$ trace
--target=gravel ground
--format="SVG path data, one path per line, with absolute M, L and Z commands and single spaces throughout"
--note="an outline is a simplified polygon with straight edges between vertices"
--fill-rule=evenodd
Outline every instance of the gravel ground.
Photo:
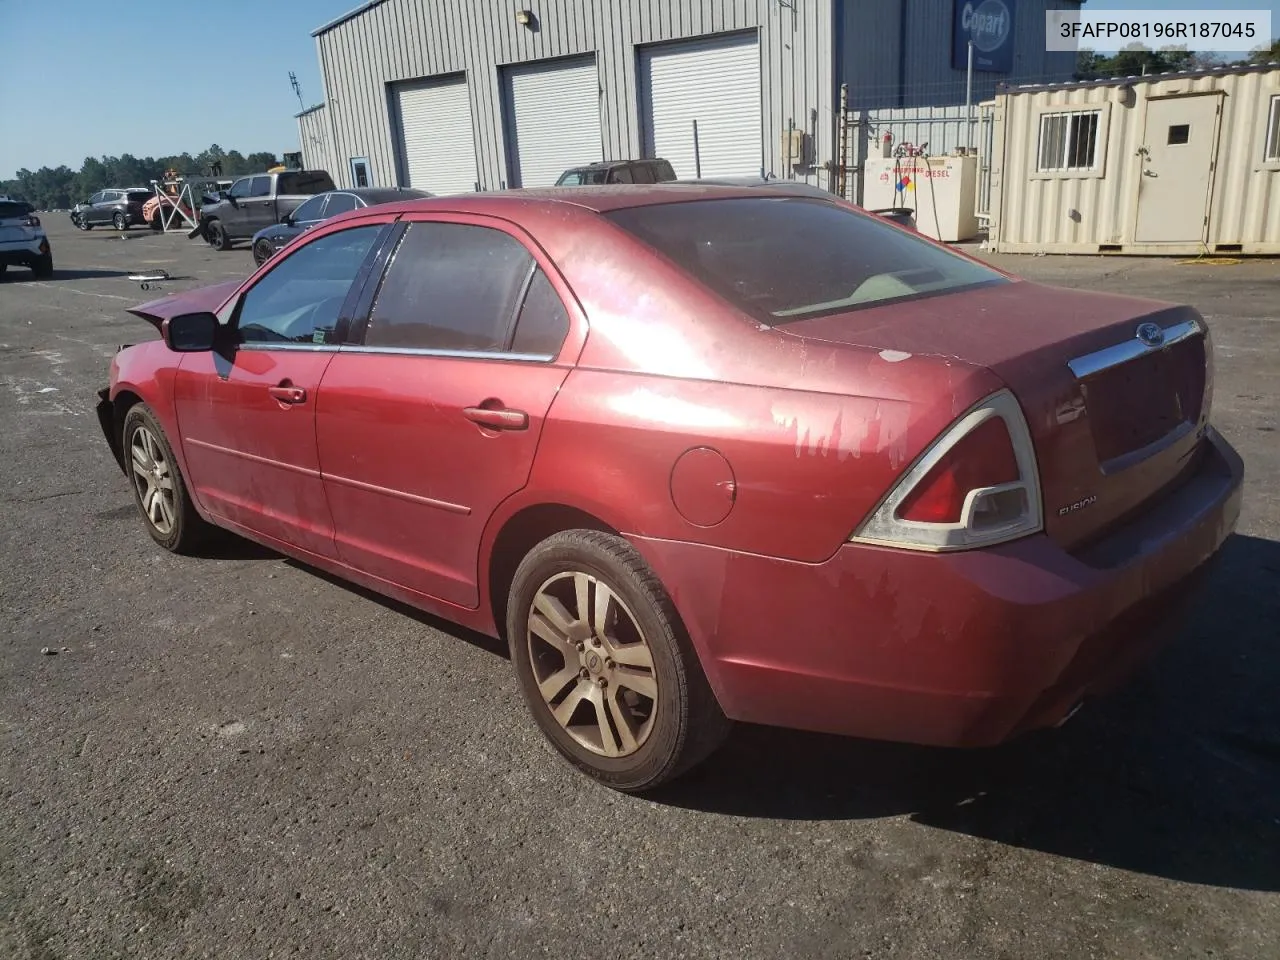
M 46 217 L 60 272 L 42 284 L 13 268 L 0 284 L 0 610 L 8 627 L 0 644 L 0 957 L 15 958 L 510 957 L 991 958 L 1274 958 L 1280 955 L 1280 555 L 1280 263 L 1217 267 L 1103 258 L 999 258 L 1032 279 L 1192 301 L 1212 322 L 1217 344 L 1216 423 L 1245 456 L 1248 478 L 1241 525 L 1198 608 L 1169 650 L 1120 695 L 1084 711 L 1063 730 L 996 751 L 957 754 L 742 727 L 708 766 L 654 798 L 628 799 L 597 787 L 556 759 L 527 720 L 507 663 L 497 646 L 242 542 L 203 558 L 175 558 L 153 547 L 100 437 L 91 406 L 116 344 L 155 335 L 122 308 L 148 298 L 125 274 L 149 266 L 170 271 L 172 290 L 248 273 L 248 250 L 217 254 L 180 235 L 77 233 L 56 213 Z

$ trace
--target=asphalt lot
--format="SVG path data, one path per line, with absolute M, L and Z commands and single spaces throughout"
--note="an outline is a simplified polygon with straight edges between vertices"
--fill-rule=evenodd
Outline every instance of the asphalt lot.
M 124 276 L 143 267 L 168 270 L 173 290 L 248 274 L 248 249 L 218 254 L 180 234 L 74 232 L 62 214 L 46 215 L 58 274 L 41 284 L 14 268 L 0 282 L 0 605 L 7 628 L 0 649 L 0 957 L 13 958 L 509 957 L 992 958 L 1274 958 L 1280 955 L 1280 397 L 1280 262 L 1214 267 L 1122 259 L 998 258 L 1032 279 L 1190 301 L 1210 320 L 1217 344 L 1215 422 L 1245 457 L 1248 478 L 1242 521 L 1206 594 L 1169 651 L 1119 696 L 1084 710 L 1064 730 L 992 752 L 952 754 L 743 727 L 707 767 L 652 799 L 625 798 L 597 787 L 556 759 L 527 718 L 507 662 L 496 646 L 244 543 L 192 560 L 154 548 L 102 440 L 91 408 L 116 344 L 155 335 L 123 308 L 154 297 Z

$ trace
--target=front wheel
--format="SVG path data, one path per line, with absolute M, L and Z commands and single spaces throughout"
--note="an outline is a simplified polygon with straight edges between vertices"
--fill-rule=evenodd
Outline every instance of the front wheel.
M 231 244 L 228 238 L 225 230 L 218 220 L 210 220 L 206 227 L 206 237 L 210 246 L 219 251 L 225 251 L 231 249 Z
M 185 482 L 165 433 L 154 414 L 144 403 L 138 403 L 128 410 L 122 428 L 122 445 L 126 468 L 132 482 L 135 501 L 152 538 L 165 549 L 175 553 L 187 553 L 204 541 L 211 527 L 199 516 L 191 502 Z
M 92 224 L 82 215 L 76 218 L 76 224 L 77 228 L 83 231 L 88 231 L 92 229 Z
M 719 707 L 667 593 L 636 551 L 623 538 L 591 530 L 571 530 L 552 536 L 533 549 L 519 565 L 511 587 L 506 624 L 510 651 L 524 698 L 542 732 L 565 758 L 599 782 L 623 792 L 644 792 L 678 776 L 709 756 L 722 742 L 731 726 Z
M 260 267 L 272 257 L 274 252 L 272 245 L 267 240 L 263 239 L 256 242 L 253 247 L 253 257 L 256 265 Z

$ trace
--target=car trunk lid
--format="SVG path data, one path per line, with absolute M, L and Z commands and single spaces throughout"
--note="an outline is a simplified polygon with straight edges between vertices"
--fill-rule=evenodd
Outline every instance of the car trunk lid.
M 959 293 L 904 302 L 784 325 L 781 329 L 801 337 L 877 349 L 886 363 L 923 353 L 985 366 L 1004 381 L 1018 398 L 1033 438 L 1041 476 L 1046 532 L 1068 550 L 1097 538 L 1173 486 L 1194 467 L 1209 414 L 1212 385 L 1211 352 L 1207 329 L 1195 310 L 1131 297 L 1050 288 L 1022 280 Z

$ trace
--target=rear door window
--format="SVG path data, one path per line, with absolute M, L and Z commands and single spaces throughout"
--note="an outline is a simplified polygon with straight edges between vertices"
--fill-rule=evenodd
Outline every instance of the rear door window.
M 509 234 L 487 227 L 453 223 L 411 222 L 395 252 L 373 304 L 364 337 L 365 346 L 444 351 L 493 352 L 505 349 L 514 309 L 534 262 L 526 247 Z
M 536 267 L 518 316 L 511 348 L 517 354 L 552 357 L 558 356 L 569 328 L 569 318 L 562 300 L 541 268 Z
M 256 198 L 271 196 L 271 176 L 260 176 L 253 178 L 250 195 Z
M 616 167 L 611 170 L 608 178 L 608 183 L 632 183 L 633 181 L 631 170 L 628 166 L 622 166 Z
M 356 199 L 353 195 L 345 193 L 335 193 L 330 195 L 329 202 L 325 209 L 324 215 L 326 219 L 356 209 L 357 205 Z

